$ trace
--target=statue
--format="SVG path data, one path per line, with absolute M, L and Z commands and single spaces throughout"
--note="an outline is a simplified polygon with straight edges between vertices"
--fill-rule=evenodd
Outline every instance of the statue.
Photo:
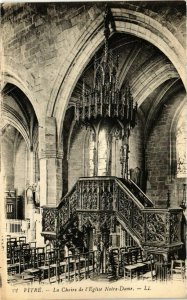
M 33 185 L 28 185 L 27 189 L 26 190 L 26 195 L 27 203 L 33 203 L 34 205 L 34 196 L 33 189 Z
M 120 153 L 120 162 L 122 166 L 122 168 L 121 173 L 122 177 L 128 178 L 128 161 L 129 145 L 127 144 L 125 144 L 121 146 Z
M 137 167 L 133 169 L 130 169 L 130 177 L 133 182 L 140 187 L 141 179 L 141 172 L 140 168 Z
M 27 203 L 32 203 L 36 206 L 39 206 L 40 202 L 40 182 L 38 181 L 39 182 L 31 185 L 30 183 L 27 187 L 26 191 L 26 195 Z
M 35 202 L 38 207 L 40 204 L 40 181 L 38 178 L 38 181 L 35 185 Z

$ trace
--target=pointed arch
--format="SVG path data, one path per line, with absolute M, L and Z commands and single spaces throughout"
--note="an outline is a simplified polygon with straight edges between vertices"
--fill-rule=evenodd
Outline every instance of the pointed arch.
M 38 121 L 38 123 L 40 123 L 42 119 L 41 116 L 41 111 L 38 103 L 36 98 L 32 96 L 34 95 L 33 94 L 26 85 L 24 80 L 8 66 L 3 66 L 2 73 L 3 82 L 2 87 L 2 91 L 4 90 L 5 86 L 9 83 L 20 89 L 25 95 L 28 99 L 32 106 Z M 34 86 L 33 79 L 31 76 L 29 78 L 31 86 L 33 84 Z M 19 70 L 20 66 L 19 64 L 15 70 Z M 25 69 L 26 74 L 28 73 Z

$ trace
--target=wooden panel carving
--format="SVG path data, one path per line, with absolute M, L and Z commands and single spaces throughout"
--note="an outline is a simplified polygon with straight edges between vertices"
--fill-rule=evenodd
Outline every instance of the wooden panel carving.
M 79 195 L 77 187 L 74 191 L 69 197 L 67 201 L 69 201 L 70 205 L 70 215 L 74 213 L 79 206 Z
M 145 218 L 143 212 L 134 204 L 132 209 L 133 211 L 132 210 L 133 218 L 133 226 L 132 224 L 133 230 L 134 228 L 143 239 L 145 236 Z
M 69 219 L 69 212 L 70 214 L 69 205 L 69 199 L 67 198 L 68 199 L 64 199 L 64 202 L 62 206 L 59 210 L 59 228 L 61 231 L 61 229 L 64 225 Z
M 146 226 L 146 233 L 147 241 L 152 242 L 164 242 L 165 240 L 165 233 L 166 219 L 166 215 L 161 213 L 150 213 L 150 212 L 146 214 L 146 221 L 147 219 Z
M 93 181 L 84 181 L 86 182 L 81 182 L 82 188 L 82 208 L 85 209 L 97 209 L 98 207 L 98 191 L 97 182 Z
M 118 200 L 118 208 L 119 212 L 121 212 L 129 224 L 131 224 L 132 216 L 131 216 L 133 204 L 131 199 L 129 198 L 127 194 L 125 194 L 123 190 L 119 189 Z
M 43 231 L 56 232 L 57 221 L 58 215 L 58 211 L 55 209 L 45 208 L 43 211 Z
M 180 241 L 180 230 L 181 214 L 178 214 L 174 213 L 170 215 L 170 241 L 171 243 Z
M 80 215 L 79 219 L 81 227 L 86 226 L 89 224 L 91 224 L 92 227 L 98 230 L 100 230 L 104 224 L 106 224 L 108 229 L 110 229 L 112 225 L 114 218 L 112 218 L 113 214 L 112 213 L 98 212 L 81 212 Z

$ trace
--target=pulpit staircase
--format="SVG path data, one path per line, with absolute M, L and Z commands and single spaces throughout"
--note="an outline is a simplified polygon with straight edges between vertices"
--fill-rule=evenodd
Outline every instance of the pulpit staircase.
M 68 233 L 73 226 L 75 240 L 81 242 L 81 234 L 83 226 L 91 226 L 97 232 L 105 226 L 109 229 L 110 233 L 114 232 L 116 222 L 119 222 L 122 226 L 133 239 L 145 252 L 168 256 L 168 254 L 176 251 L 182 247 L 181 236 L 181 230 L 182 208 L 156 208 L 152 202 L 133 181 L 112 177 L 91 177 L 87 178 L 80 178 L 61 201 L 57 207 L 43 207 L 43 230 L 42 234 L 46 239 L 63 240 L 68 240 Z

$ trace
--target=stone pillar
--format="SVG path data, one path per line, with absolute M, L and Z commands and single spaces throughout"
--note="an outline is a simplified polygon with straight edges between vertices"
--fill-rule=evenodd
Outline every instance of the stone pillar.
M 62 154 L 57 147 L 56 119 L 52 117 L 47 117 L 45 121 L 45 125 L 39 127 L 39 150 L 40 172 L 40 206 L 57 206 L 62 194 Z
M 35 227 L 34 216 L 35 210 L 33 197 L 33 193 L 32 186 L 29 186 L 27 190 L 26 191 L 26 212 L 25 210 L 26 219 L 30 220 L 29 221 L 29 227 L 27 233 L 27 237 L 29 242 L 35 241 Z
M 30 147 L 30 149 L 28 152 L 28 157 L 27 155 L 28 160 L 27 171 L 27 184 L 25 195 L 25 218 L 28 219 L 29 219 L 29 227 L 27 232 L 28 236 L 28 241 L 30 242 L 35 241 L 36 230 L 35 225 L 34 219 L 35 209 L 33 194 L 34 174 L 34 153 L 32 147 Z
M 28 166 L 28 180 L 30 184 L 33 184 L 34 182 L 34 153 L 30 148 L 29 154 L 28 161 L 29 159 Z
M 34 218 L 36 229 L 36 237 L 37 245 L 38 247 L 42 247 L 46 244 L 44 242 L 44 238 L 41 234 L 42 230 L 42 216 L 41 209 L 38 209 L 37 213 L 36 211 L 34 217 Z

